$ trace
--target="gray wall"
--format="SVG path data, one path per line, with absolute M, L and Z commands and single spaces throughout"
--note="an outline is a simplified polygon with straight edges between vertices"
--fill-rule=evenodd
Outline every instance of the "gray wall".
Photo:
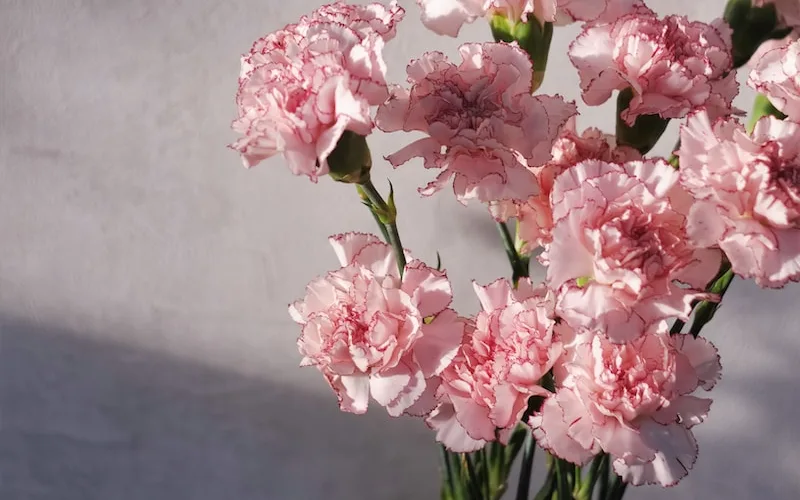
M 4 500 L 425 499 L 437 496 L 437 454 L 430 435 L 419 421 L 387 418 L 379 409 L 361 417 L 339 413 L 334 398 L 315 369 L 298 369 L 297 329 L 288 318 L 285 305 L 301 295 L 306 282 L 336 263 L 324 239 L 328 234 L 350 230 L 372 231 L 372 221 L 350 188 L 323 179 L 317 186 L 291 175 L 278 159 L 246 172 L 227 145 L 240 55 L 257 37 L 293 21 L 319 4 L 316 0 L 285 1 L 145 0 L 0 0 L 0 366 L 0 497 Z M 708 423 L 696 429 L 702 451 L 694 472 L 675 489 L 640 488 L 630 498 L 678 498 L 779 499 L 800 497 L 800 439 L 797 432 L 798 285 L 771 292 L 737 281 L 707 334 L 720 346 L 725 370 Z M 433 260 L 438 249 L 455 285 L 457 307 L 465 314 L 477 309 L 469 281 L 487 282 L 508 271 L 494 227 L 479 207 L 461 208 L 448 193 L 421 200 L 414 189 L 430 177 L 417 163 L 394 171 L 378 160 L 374 176 L 381 187 L 389 174 L 395 185 L 405 243 L 421 258 Z M 431 48 L 453 53 L 459 43 L 423 31 L 413 0 L 402 0 L 409 14 L 387 51 L 391 79 L 402 81 L 406 61 Z M 543 90 L 577 98 L 577 75 L 563 55 L 576 27 L 557 30 L 551 67 Z M 678 12 L 708 21 L 722 10 L 722 0 L 651 2 L 661 13 Z M 376 135 L 370 140 L 377 159 L 406 143 L 407 137 Z M 580 125 L 612 126 L 610 107 L 583 109 Z M 489 29 L 479 23 L 465 29 L 461 40 L 486 40 Z M 746 92 L 739 105 L 747 109 L 752 95 Z M 661 144 L 663 153 L 674 140 L 674 132 Z

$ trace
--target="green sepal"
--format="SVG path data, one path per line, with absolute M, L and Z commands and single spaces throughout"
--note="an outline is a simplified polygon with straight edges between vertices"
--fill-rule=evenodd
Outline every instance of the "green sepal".
M 521 49 L 529 55 L 533 65 L 532 92 L 538 89 L 542 84 L 546 70 L 553 33 L 553 24 L 549 22 L 542 24 L 535 18 L 530 15 L 528 22 L 514 21 L 502 15 L 494 15 L 490 21 L 490 27 L 495 41 L 508 43 L 517 42 Z
M 327 159 L 330 177 L 338 182 L 358 184 L 362 184 L 369 180 L 372 162 L 369 148 L 365 137 L 345 129 L 336 146 Z M 364 198 L 360 191 L 359 195 Z
M 623 145 L 635 148 L 643 155 L 649 152 L 655 145 L 663 134 L 669 124 L 669 120 L 656 115 L 647 114 L 638 116 L 632 126 L 628 124 L 622 117 L 622 112 L 627 110 L 634 96 L 634 91 L 630 87 L 619 92 L 617 100 L 616 134 L 619 145 Z

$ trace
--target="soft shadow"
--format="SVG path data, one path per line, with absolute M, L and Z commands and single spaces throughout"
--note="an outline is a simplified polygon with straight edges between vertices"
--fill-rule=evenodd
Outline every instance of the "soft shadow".
M 2 343 L 0 370 L 0 406 L 3 410 L 0 443 L 0 497 L 5 500 L 148 500 L 379 499 L 437 498 L 438 494 L 437 452 L 428 429 L 419 421 L 389 418 L 377 408 L 363 417 L 339 413 L 334 396 L 323 397 L 151 352 L 82 338 L 77 332 L 39 326 L 25 322 L 0 320 Z

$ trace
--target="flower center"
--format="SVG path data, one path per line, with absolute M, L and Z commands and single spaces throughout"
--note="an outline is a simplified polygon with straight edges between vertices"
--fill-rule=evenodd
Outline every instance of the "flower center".
M 777 169 L 774 174 L 774 182 L 782 188 L 783 188 L 793 201 L 800 202 L 800 166 L 794 165 L 785 165 L 783 168 Z
M 611 413 L 619 415 L 628 422 L 640 415 L 656 411 L 670 395 L 672 385 L 668 376 L 669 370 L 640 354 L 637 349 L 631 346 L 609 346 L 601 361 L 600 370 L 596 379 L 600 386 L 600 390 L 596 396 L 596 402 Z
M 355 304 L 345 304 L 341 306 L 340 314 L 341 322 L 340 333 L 345 336 L 349 345 L 357 346 L 365 344 L 367 341 L 368 326 L 364 323 L 360 311 L 356 310 Z

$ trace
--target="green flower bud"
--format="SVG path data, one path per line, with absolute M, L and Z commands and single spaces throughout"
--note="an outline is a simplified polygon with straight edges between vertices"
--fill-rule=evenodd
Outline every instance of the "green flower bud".
M 365 137 L 346 129 L 340 138 L 336 146 L 327 159 L 330 177 L 339 182 L 361 184 L 369 180 L 371 165 L 371 154 Z

